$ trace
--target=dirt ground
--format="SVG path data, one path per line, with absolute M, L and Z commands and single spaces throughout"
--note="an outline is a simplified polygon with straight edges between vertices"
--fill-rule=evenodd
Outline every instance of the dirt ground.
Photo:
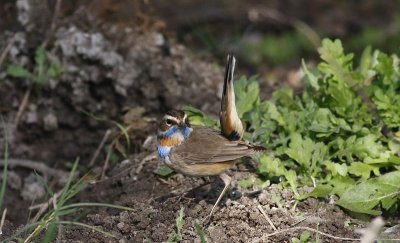
M 247 189 L 235 186 L 221 204 L 209 225 L 204 225 L 200 222 L 208 215 L 222 187 L 222 181 L 211 179 L 211 183 L 182 196 L 182 193 L 204 183 L 204 179 L 186 177 L 176 174 L 166 179 L 153 173 L 161 163 L 155 159 L 140 163 L 155 151 L 154 137 L 157 119 L 168 109 L 190 105 L 214 116 L 218 115 L 223 69 L 215 57 L 200 57 L 174 39 L 162 18 L 168 19 L 167 15 L 157 17 L 137 14 L 140 24 L 128 25 L 124 22 L 112 23 L 96 22 L 91 14 L 81 8 L 66 16 L 76 4 L 73 0 L 62 12 L 63 17 L 50 32 L 39 28 L 44 23 L 51 23 L 51 14 L 36 15 L 41 4 L 36 5 L 35 9 L 11 8 L 29 20 L 21 23 L 23 31 L 4 30 L 0 35 L 0 50 L 8 49 L 7 60 L 0 64 L 0 109 L 8 139 L 11 166 L 4 206 L 8 211 L 0 241 L 22 228 L 35 213 L 28 210 L 29 206 L 46 201 L 46 191 L 35 175 L 34 168 L 56 192 L 62 187 L 72 163 L 76 158 L 80 158 L 79 171 L 81 175 L 90 170 L 101 174 L 107 151 L 102 149 L 94 162 L 90 163 L 108 128 L 112 131 L 107 144 L 120 133 L 113 121 L 133 127 L 129 134 L 132 141 L 129 158 L 115 157 L 106 172 L 106 178 L 92 184 L 73 200 L 77 202 L 98 202 L 115 204 L 134 208 L 133 212 L 100 208 L 80 211 L 80 221 L 97 227 L 116 236 L 116 240 L 82 227 L 63 227 L 61 242 L 165 242 L 176 229 L 176 218 L 180 209 L 184 209 L 183 242 L 201 242 L 194 225 L 197 220 L 204 226 L 207 242 L 291 242 L 292 237 L 299 238 L 307 226 L 335 237 L 329 237 L 319 233 L 311 232 L 310 240 L 325 242 L 342 242 L 341 238 L 358 238 L 353 229 L 364 227 L 366 223 L 353 218 L 327 200 L 308 199 L 298 202 L 290 189 L 283 189 L 274 184 L 263 189 L 254 186 Z M 26 80 L 7 77 L 4 67 L 11 62 L 34 69 L 34 48 L 44 42 L 48 42 L 49 58 L 62 64 L 64 71 L 61 76 L 40 87 Z M 255 175 L 254 162 L 246 161 L 235 166 L 230 173 L 235 177 L 235 184 L 241 179 Z M 185 28 L 179 18 L 170 18 L 168 23 L 175 28 Z M 0 131 L 0 154 L 4 153 L 5 133 Z M 110 14 L 103 9 L 99 9 L 98 16 Z M 33 161 L 35 165 L 29 167 L 27 161 Z M 24 108 L 19 118 L 17 111 Z M 156 4 L 154 9 L 163 7 Z M 6 16 L 8 21 L 14 16 Z M 272 90 L 262 90 L 266 94 Z M 28 94 L 27 102 L 23 101 Z
M 157 242 L 165 242 L 176 229 L 175 220 L 180 209 L 184 208 L 185 222 L 183 233 L 183 242 L 200 242 L 194 225 L 197 220 L 201 224 L 201 220 L 205 219 L 223 186 L 221 181 L 212 182 L 208 187 L 198 189 L 180 198 L 180 193 L 193 187 L 202 184 L 202 180 L 176 175 L 163 182 L 152 173 L 156 169 L 158 162 L 152 161 L 146 165 L 136 181 L 124 176 L 94 186 L 86 192 L 85 199 L 92 201 L 117 203 L 134 208 L 134 212 L 126 212 L 103 210 L 88 213 L 86 221 L 116 235 L 118 239 L 106 239 L 107 242 Z M 227 197 L 209 225 L 205 225 L 205 231 L 208 242 L 285 242 L 290 241 L 291 237 L 299 236 L 305 229 L 290 231 L 269 237 L 267 235 L 276 232 L 268 222 L 258 208 L 260 205 L 278 230 L 294 227 L 310 227 L 336 236 L 356 238 L 352 228 L 344 226 L 351 219 L 338 208 L 319 201 L 315 199 L 308 199 L 296 205 L 292 191 L 271 186 L 264 190 L 258 191 L 240 189 L 241 197 L 234 199 L 232 193 Z M 80 228 L 66 230 L 65 235 L 66 242 L 74 242 L 79 239 L 85 242 L 101 242 L 105 240 L 103 235 L 85 230 Z M 248 176 L 249 172 L 233 171 L 235 180 Z M 322 242 L 338 242 L 323 236 L 319 236 Z M 131 166 L 127 165 L 117 170 L 125 170 Z M 238 168 L 243 170 L 246 166 L 242 165 Z M 316 235 L 312 234 L 311 239 L 316 239 Z M 174 195 L 169 195 L 171 191 L 176 191 Z

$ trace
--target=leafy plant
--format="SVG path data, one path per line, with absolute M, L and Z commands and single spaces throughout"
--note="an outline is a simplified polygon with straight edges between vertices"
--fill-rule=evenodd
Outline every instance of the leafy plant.
M 315 68 L 308 68 L 303 61 L 305 89 L 301 94 L 295 95 L 293 90 L 285 87 L 275 91 L 270 100 L 259 100 L 259 85 L 255 78 L 241 78 L 235 83 L 237 95 L 238 112 L 243 122 L 248 125 L 244 138 L 252 143 L 261 143 L 274 152 L 262 154 L 259 158 L 258 174 L 262 180 L 279 181 L 284 186 L 290 186 L 299 200 L 308 196 L 321 197 L 336 194 L 340 198 L 337 204 L 354 212 L 370 214 L 381 214 L 383 210 L 390 212 L 398 211 L 400 203 L 400 156 L 400 73 L 399 58 L 395 54 L 389 55 L 377 50 L 373 51 L 370 47 L 366 48 L 360 59 L 359 65 L 355 67 L 353 54 L 346 54 L 340 40 L 324 39 L 318 51 L 323 61 Z M 310 194 L 300 194 L 296 188 L 304 185 L 316 187 Z M 190 113 L 190 119 L 209 120 L 204 114 Z
M 310 234 L 308 231 L 304 231 L 300 236 L 300 238 L 293 237 L 291 240 L 292 243 L 305 243 L 310 242 L 311 235 Z
M 167 241 L 169 243 L 177 242 L 181 242 L 182 240 L 182 232 L 184 224 L 184 208 L 182 207 L 179 212 L 176 219 L 176 225 L 177 231 L 172 233 Z
M 50 64 L 46 56 L 46 50 L 42 47 L 38 47 L 35 52 L 35 66 L 32 72 L 20 65 L 14 64 L 9 65 L 6 70 L 7 74 L 13 77 L 18 78 L 22 78 L 34 81 L 37 85 L 42 86 L 50 79 L 54 78 L 60 75 L 63 71 L 62 66 L 57 62 L 51 62 Z
M 196 221 L 195 224 L 196 234 L 199 236 L 200 240 L 201 243 L 205 243 L 207 242 L 206 239 L 203 227 L 199 224 L 200 223 Z

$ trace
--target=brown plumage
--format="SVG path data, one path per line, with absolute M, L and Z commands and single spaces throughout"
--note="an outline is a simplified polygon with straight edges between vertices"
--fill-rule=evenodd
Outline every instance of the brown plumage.
M 218 175 L 230 168 L 233 164 L 235 160 L 264 150 L 264 148 L 250 145 L 242 141 L 231 141 L 229 140 L 218 132 L 210 128 L 198 126 L 193 126 L 193 130 L 188 138 L 182 142 L 179 146 L 173 148 L 170 153 L 171 167 L 175 170 L 183 174 L 193 176 L 209 176 Z

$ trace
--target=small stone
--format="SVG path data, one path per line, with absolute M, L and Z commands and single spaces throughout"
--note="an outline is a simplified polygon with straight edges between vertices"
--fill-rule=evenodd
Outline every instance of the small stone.
M 56 116 L 52 113 L 48 113 L 43 119 L 44 124 L 44 128 L 46 131 L 50 131 L 54 130 L 58 128 L 58 120 Z
M 129 213 L 125 211 L 121 212 L 120 215 L 119 220 L 124 223 L 129 223 Z
M 8 184 L 11 188 L 16 190 L 20 190 L 22 186 L 22 180 L 20 176 L 15 172 L 13 171 L 9 171 L 7 180 Z
M 44 188 L 42 184 L 38 182 L 36 177 L 34 174 L 30 174 L 29 176 L 24 179 L 24 185 L 22 190 L 21 193 L 22 198 L 27 201 L 31 201 L 44 197 L 45 193 L 46 193 Z
M 29 124 L 34 124 L 38 122 L 38 119 L 37 106 L 33 104 L 30 104 L 26 113 L 26 118 L 25 122 Z
M 130 230 L 129 224 L 123 223 L 125 222 L 121 222 L 117 224 L 118 229 L 122 232 L 124 233 L 128 233 Z

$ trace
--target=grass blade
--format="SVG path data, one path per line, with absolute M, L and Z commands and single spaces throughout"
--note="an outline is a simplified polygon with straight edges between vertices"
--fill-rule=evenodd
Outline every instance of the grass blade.
M 112 234 L 97 228 L 94 226 L 93 226 L 79 222 L 67 221 L 59 221 L 58 224 L 69 225 L 73 225 L 82 227 L 90 229 L 103 234 L 110 237 L 114 238 L 118 238 L 116 236 Z
M 3 171 L 2 182 L 0 192 L 0 211 L 1 211 L 3 204 L 4 197 L 6 189 L 8 172 L 8 136 L 7 131 L 5 126 L 6 126 L 4 121 L 3 116 L 0 115 L 0 120 L 1 118 L 4 134 L 4 166 Z
M 79 159 L 76 159 L 74 163 L 68 178 L 67 181 L 66 185 L 64 187 L 63 193 L 62 193 L 58 202 L 59 205 L 63 205 L 68 198 L 67 197 L 69 193 L 68 192 L 71 186 L 72 181 L 79 161 Z
M 86 202 L 82 203 L 77 203 L 71 204 L 64 206 L 60 207 L 59 210 L 64 210 L 72 208 L 83 207 L 105 207 L 118 209 L 130 211 L 134 211 L 134 209 L 128 207 L 117 205 L 102 203 L 95 203 Z

